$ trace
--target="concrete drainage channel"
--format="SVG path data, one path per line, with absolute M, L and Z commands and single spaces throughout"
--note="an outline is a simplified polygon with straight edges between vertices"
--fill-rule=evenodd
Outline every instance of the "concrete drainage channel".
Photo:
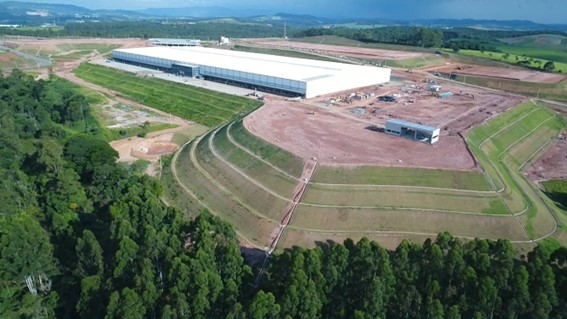
M 300 182 L 297 186 L 291 201 L 286 209 L 287 212 L 284 217 L 279 227 L 277 234 L 271 244 L 269 248 L 266 252 L 266 257 L 263 262 L 255 282 L 257 287 L 258 286 L 268 264 L 268 260 L 277 247 L 278 244 L 285 230 L 292 218 L 295 210 L 297 206 L 301 200 L 306 189 L 315 171 L 317 166 L 317 162 L 312 161 L 308 161 L 305 165 L 302 174 L 300 178 Z

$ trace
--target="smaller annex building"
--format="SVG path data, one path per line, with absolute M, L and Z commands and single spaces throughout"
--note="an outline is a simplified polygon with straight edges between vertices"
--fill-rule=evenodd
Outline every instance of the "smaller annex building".
M 391 119 L 387 121 L 385 129 L 385 133 L 399 136 L 427 143 L 433 144 L 439 140 L 440 129 L 438 128 L 428 126 L 398 119 Z

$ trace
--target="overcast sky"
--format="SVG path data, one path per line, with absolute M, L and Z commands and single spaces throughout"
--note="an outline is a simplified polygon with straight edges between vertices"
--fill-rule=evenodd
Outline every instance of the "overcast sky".
M 59 3 L 73 4 L 93 9 L 140 9 L 157 7 L 221 6 L 230 8 L 249 9 L 254 13 L 265 10 L 264 14 L 272 14 L 280 12 L 309 14 L 316 16 L 341 17 L 374 17 L 378 18 L 407 19 L 449 18 L 454 19 L 466 18 L 510 20 L 514 19 L 529 20 L 542 23 L 562 23 L 567 24 L 567 0 L 231 0 L 98 0 L 28 0 L 34 2 Z

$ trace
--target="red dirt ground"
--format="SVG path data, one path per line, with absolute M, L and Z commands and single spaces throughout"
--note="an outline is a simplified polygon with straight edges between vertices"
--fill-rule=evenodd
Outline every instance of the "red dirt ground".
M 567 179 L 567 140 L 563 134 L 552 147 L 537 161 L 530 167 L 525 170 L 529 178 L 537 184 L 542 181 L 553 179 Z
M 67 44 L 120 44 L 122 48 L 139 47 L 148 46 L 148 40 L 142 40 L 133 38 L 129 39 L 119 38 L 121 39 L 88 38 L 82 38 L 74 39 L 70 38 L 54 39 L 19 38 L 21 39 L 10 39 L 5 41 L 5 44 L 9 46 L 11 45 L 17 47 L 24 46 L 43 46 L 47 48 L 54 48 L 58 45 Z
M 161 155 L 173 153 L 175 151 L 179 148 L 179 145 L 171 143 L 161 142 L 153 142 L 149 147 L 147 153 L 149 155 Z
M 14 57 L 15 56 L 11 53 L 2 53 L 4 54 L 0 54 L 0 62 L 7 62 L 13 59 Z
M 558 83 L 566 79 L 566 76 L 558 73 L 549 73 L 516 68 L 502 68 L 468 65 L 451 65 L 435 68 L 437 72 L 451 73 L 455 74 L 480 76 L 485 77 L 500 78 L 504 80 L 514 80 L 537 83 Z
M 372 165 L 475 170 L 479 169 L 460 134 L 469 129 L 521 102 L 523 98 L 515 95 L 468 87 L 446 82 L 439 83 L 445 89 L 456 92 L 455 96 L 439 100 L 426 90 L 427 83 L 406 81 L 379 87 L 363 88 L 360 92 L 374 92 L 375 97 L 350 104 L 339 102 L 331 104 L 329 96 L 303 101 L 287 101 L 282 98 L 270 97 L 264 106 L 243 120 L 246 127 L 250 132 L 303 158 L 316 158 L 320 164 Z M 371 125 L 384 123 L 390 118 L 399 118 L 442 128 L 439 142 L 433 145 L 413 141 L 366 129 Z M 399 103 L 379 103 L 376 97 L 385 94 L 401 94 L 412 86 L 422 88 L 399 98 Z M 353 107 L 365 107 L 367 112 L 359 117 L 349 112 Z M 412 79 L 425 79 L 422 75 L 411 74 Z
M 425 167 L 470 170 L 475 169 L 475 162 L 468 153 L 462 139 L 457 136 L 445 136 L 435 145 L 428 145 L 388 135 L 365 129 L 368 125 L 348 118 L 335 113 L 323 111 L 319 108 L 302 103 L 273 100 L 269 102 L 244 120 L 245 127 L 254 134 L 260 136 L 269 142 L 288 150 L 295 154 L 305 158 L 315 158 L 319 162 L 325 164 L 345 164 Z M 309 111 L 316 111 L 316 115 L 305 115 Z
M 349 47 L 343 46 L 308 43 L 288 41 L 273 39 L 246 39 L 245 41 L 260 45 L 272 47 L 298 49 L 319 53 L 367 58 L 376 59 L 401 60 L 426 57 L 432 55 L 428 53 L 402 51 L 384 50 L 378 49 Z

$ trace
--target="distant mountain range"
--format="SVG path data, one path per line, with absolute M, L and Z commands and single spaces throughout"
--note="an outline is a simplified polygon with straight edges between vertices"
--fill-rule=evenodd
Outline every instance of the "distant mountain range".
M 463 27 L 468 27 L 491 30 L 550 30 L 567 32 L 567 24 L 562 25 L 542 24 L 524 20 L 510 20 L 506 21 L 498 20 L 449 19 L 411 20 L 394 19 L 390 20 L 382 19 L 331 18 L 283 13 L 270 15 L 260 9 L 237 9 L 225 7 L 211 6 L 172 8 L 152 8 L 141 10 L 93 10 L 75 5 L 53 4 L 47 4 L 28 2 L 6 1 L 0 3 L 0 24 L 15 25 L 40 25 L 46 23 L 61 25 L 73 22 L 125 20 L 168 19 L 189 19 L 197 21 L 205 19 L 213 23 L 215 18 L 235 18 L 241 22 L 263 23 L 276 26 L 283 25 L 284 21 L 291 27 L 303 28 L 312 27 L 332 27 L 336 26 L 361 27 L 391 25 L 410 26 L 422 26 L 442 28 Z

